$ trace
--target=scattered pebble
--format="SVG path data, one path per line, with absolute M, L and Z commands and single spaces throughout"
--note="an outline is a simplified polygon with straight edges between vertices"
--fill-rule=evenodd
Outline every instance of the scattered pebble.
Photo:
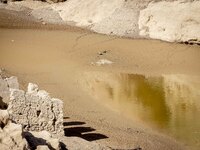
M 14 40 L 11 40 L 11 42 L 14 42 Z
M 46 22 L 42 22 L 43 25 L 46 25 Z
M 98 52 L 99 55 L 102 55 L 107 53 L 109 51 L 105 50 L 101 52 Z

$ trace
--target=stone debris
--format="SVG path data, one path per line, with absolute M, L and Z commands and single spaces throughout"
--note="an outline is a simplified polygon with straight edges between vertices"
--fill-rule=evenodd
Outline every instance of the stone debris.
M 23 131 L 22 125 L 14 123 L 9 119 L 9 115 L 7 110 L 0 110 L 0 148 L 3 150 L 67 150 L 65 149 L 72 150 L 111 150 L 111 148 L 106 147 L 99 144 L 95 142 L 90 142 L 85 140 L 78 137 L 64 137 L 64 136 L 58 139 L 53 137 L 51 133 L 47 131 L 39 131 L 41 132 L 33 131 Z
M 0 108 L 0 127 L 2 128 L 8 123 L 9 119 L 9 115 L 7 110 L 1 110 Z
M 41 131 L 45 130 L 48 131 L 54 135 L 58 137 L 60 137 L 64 135 L 63 126 L 63 103 L 60 99 L 51 98 L 47 92 L 43 90 L 39 90 L 37 85 L 35 84 L 29 83 L 27 92 L 17 89 L 11 89 L 10 100 L 8 108 L 9 116 L 10 114 L 10 119 L 17 123 L 17 124 L 21 124 L 26 131 Z
M 22 137 L 22 126 L 18 124 L 13 123 L 9 120 L 9 116 L 7 110 L 0 110 L 0 148 L 3 150 L 23 150 L 21 149 L 27 150 L 29 149 L 27 141 Z
M 24 132 L 22 126 L 22 125 L 14 123 L 9 119 L 9 114 L 7 110 L 0 110 L 0 148 L 3 150 L 30 150 L 39 149 L 44 150 L 42 149 L 53 150 L 60 150 L 61 148 L 59 139 L 55 138 L 52 137 L 52 136 L 49 132 L 45 131 L 37 132 L 36 131 L 30 132 Z

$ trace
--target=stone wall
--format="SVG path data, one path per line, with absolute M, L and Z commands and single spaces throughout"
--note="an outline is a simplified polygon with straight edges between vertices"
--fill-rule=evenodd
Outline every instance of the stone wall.
M 37 85 L 30 83 L 29 83 L 27 92 L 17 89 L 11 89 L 10 101 L 9 103 L 8 110 L 10 117 L 10 119 L 17 123 L 17 124 L 21 124 L 25 130 L 30 131 L 40 131 L 44 130 L 48 131 L 54 135 L 59 137 L 64 135 L 63 126 L 63 103 L 60 99 L 51 98 L 47 92 L 42 90 L 39 90 Z

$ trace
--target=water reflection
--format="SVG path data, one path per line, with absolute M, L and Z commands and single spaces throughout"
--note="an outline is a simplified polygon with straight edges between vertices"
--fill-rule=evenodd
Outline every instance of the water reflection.
M 200 77 L 196 77 L 181 75 L 165 75 L 158 77 L 149 77 L 141 75 L 127 74 L 119 74 L 87 73 L 86 78 L 87 86 L 92 93 L 91 94 L 96 97 L 108 106 L 131 118 L 139 120 L 167 133 L 169 133 L 179 139 L 190 145 L 192 145 L 195 147 L 200 147 L 200 81 Z

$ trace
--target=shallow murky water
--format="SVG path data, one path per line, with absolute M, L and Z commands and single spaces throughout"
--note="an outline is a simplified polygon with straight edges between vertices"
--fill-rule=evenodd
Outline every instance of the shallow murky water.
M 200 77 L 180 75 L 164 75 L 160 77 L 149 77 L 141 75 L 127 74 L 118 74 L 90 72 L 83 76 L 75 78 L 84 72 L 93 70 L 109 72 L 133 72 L 159 74 L 181 73 L 188 74 L 195 74 L 199 75 L 200 61 L 200 54 L 199 47 L 176 44 L 165 43 L 159 41 L 122 39 L 114 37 L 110 37 L 101 35 L 62 31 L 26 30 L 4 29 L 0 29 L 0 66 L 17 73 L 24 79 L 38 83 L 42 87 L 48 88 L 56 95 L 64 95 L 66 99 L 65 103 L 70 104 L 67 100 L 70 94 L 73 98 L 78 95 L 75 86 L 77 86 L 77 80 L 83 80 L 82 86 L 90 92 L 94 96 L 109 107 L 132 119 L 139 121 L 165 133 L 172 135 L 190 145 L 194 145 L 200 147 L 200 81 Z M 111 65 L 107 66 L 97 66 L 90 64 L 104 58 L 115 62 Z M 107 54 L 103 55 L 99 55 L 99 51 L 109 50 Z M 81 107 L 77 101 L 77 110 Z M 79 101 L 85 101 L 81 97 Z
M 105 103 L 106 105 L 128 117 L 133 119 L 144 123 L 163 132 L 173 136 L 187 144 L 195 146 L 200 148 L 200 81 L 200 77 L 189 76 L 181 75 L 164 75 L 160 77 L 147 77 L 142 75 L 126 74 L 118 74 L 86 73 L 87 79 L 87 85 L 92 95 L 96 96 L 97 99 Z

